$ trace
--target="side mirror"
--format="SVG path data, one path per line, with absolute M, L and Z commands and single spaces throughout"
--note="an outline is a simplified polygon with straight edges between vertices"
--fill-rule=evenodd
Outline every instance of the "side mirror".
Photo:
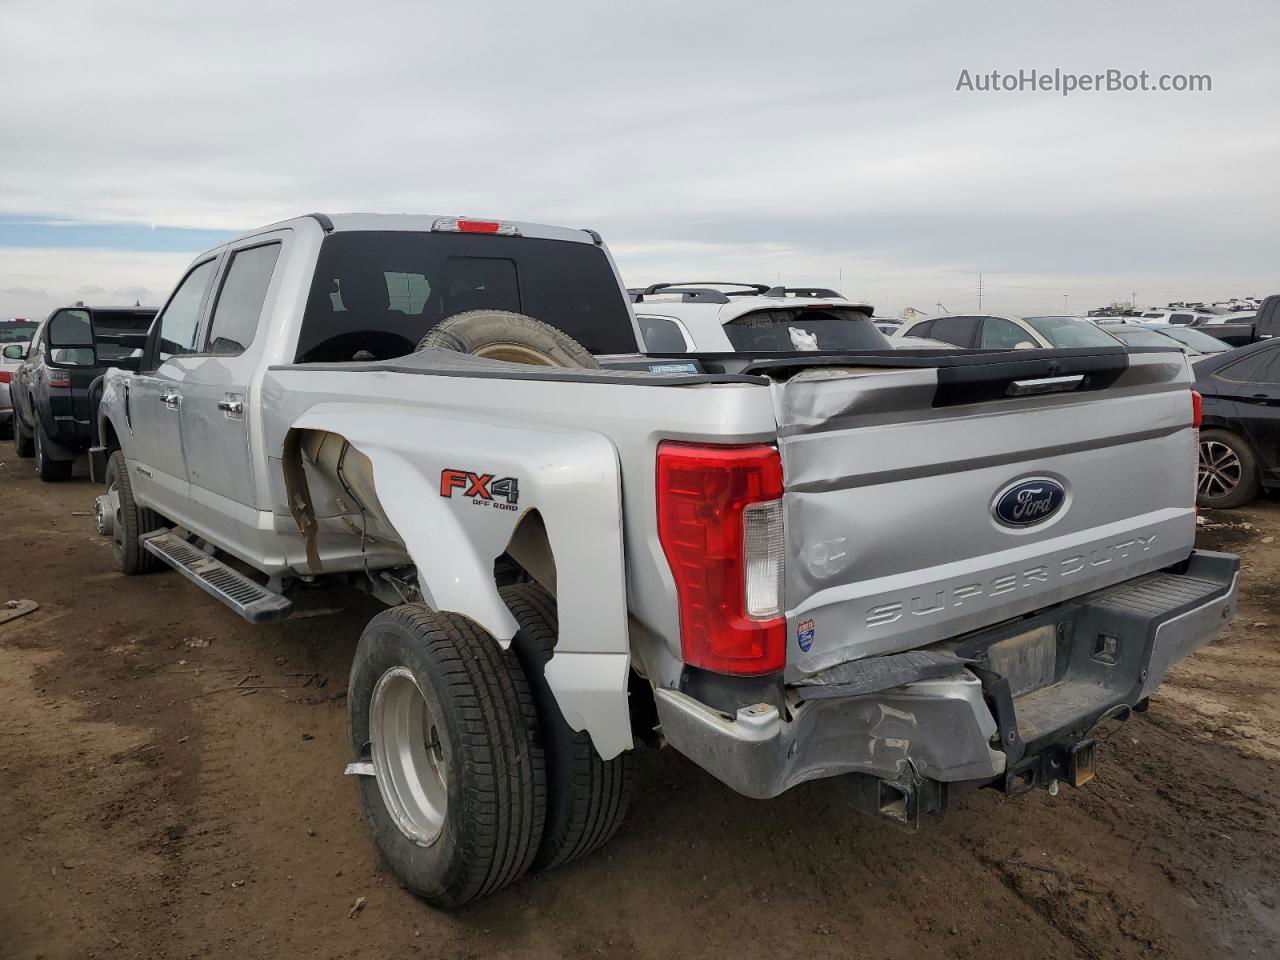
M 46 336 L 48 348 L 47 362 L 50 366 L 67 368 L 96 366 L 98 358 L 93 333 L 93 325 L 89 312 L 82 310 L 64 310 L 56 314 L 49 324 Z
M 1033 342 L 1024 340 L 1019 342 L 1015 345 L 1015 349 L 1036 349 L 1036 345 Z
M 21 361 L 26 359 L 27 351 L 23 345 L 19 344 L 11 344 L 4 347 L 2 355 L 4 359 Z

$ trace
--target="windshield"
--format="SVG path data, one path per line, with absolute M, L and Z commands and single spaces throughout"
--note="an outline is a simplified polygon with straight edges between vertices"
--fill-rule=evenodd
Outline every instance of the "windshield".
M 1193 348 L 1201 353 L 1208 354 L 1221 353 L 1231 349 L 1229 345 L 1211 335 L 1196 329 L 1187 327 L 1173 327 L 1167 330 L 1161 330 L 1160 333 L 1177 340 Z
M 725 333 L 736 352 L 763 352 L 892 350 L 894 345 L 881 333 L 864 313 L 852 309 L 807 307 L 795 309 L 758 310 L 738 317 L 724 325 Z
M 1089 347 L 1098 346 L 1117 346 L 1116 338 L 1091 323 L 1066 317 L 1028 317 L 1024 320 L 1055 348 Z
M 1182 349 L 1182 344 L 1172 341 L 1171 338 L 1158 331 L 1136 327 L 1126 327 L 1119 329 L 1113 329 L 1108 332 L 1128 345 L 1137 346 L 1149 346 Z
M 422 337 L 441 320 L 463 312 L 478 310 L 510 311 L 539 319 L 576 339 L 592 354 L 635 353 L 637 343 L 628 303 L 606 254 L 594 244 L 534 238 L 406 231 L 348 231 L 326 236 L 319 254 L 299 336 L 296 363 L 395 358 L 412 352 Z

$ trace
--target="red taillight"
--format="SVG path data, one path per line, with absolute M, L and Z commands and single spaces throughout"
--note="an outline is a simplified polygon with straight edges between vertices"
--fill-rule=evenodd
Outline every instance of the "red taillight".
M 8 384 L 12 382 L 12 371 L 0 370 L 0 384 Z
M 1192 426 L 1197 429 L 1201 427 L 1203 418 L 1203 396 L 1193 389 L 1191 392 L 1192 404 Z
M 715 446 L 670 441 L 659 444 L 657 456 L 657 504 L 659 535 L 678 593 L 683 660 L 689 664 L 723 674 L 758 675 L 782 670 L 786 661 L 786 623 L 782 613 L 782 469 L 778 450 L 765 445 Z
M 70 373 L 64 370 L 57 370 L 52 368 L 47 371 L 46 382 L 49 387 L 63 388 L 67 388 L 71 387 L 71 378 Z

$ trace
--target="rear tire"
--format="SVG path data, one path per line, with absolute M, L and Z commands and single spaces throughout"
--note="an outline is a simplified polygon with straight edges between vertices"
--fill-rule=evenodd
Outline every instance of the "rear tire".
M 417 350 L 444 349 L 490 359 L 552 367 L 598 369 L 599 365 L 593 356 L 576 340 L 552 326 L 528 316 L 510 311 L 490 310 L 474 310 L 453 315 L 436 324 L 418 343 Z
M 1255 499 L 1259 492 L 1260 482 L 1257 460 L 1249 443 L 1236 434 L 1220 429 L 1201 429 L 1199 436 L 1199 466 L 1197 484 L 1197 505 L 1212 509 L 1229 509 L 1245 505 Z
M 115 496 L 112 538 L 112 553 L 118 569 L 126 575 L 138 575 L 159 569 L 162 564 L 160 559 L 145 550 L 140 541 L 142 535 L 160 528 L 164 525 L 158 514 L 137 504 L 133 495 L 124 452 L 117 449 L 109 458 L 105 474 L 106 497 Z
M 358 776 L 363 809 L 383 856 L 406 887 L 435 906 L 455 907 L 506 887 L 527 871 L 536 853 L 544 825 L 546 794 L 544 762 L 533 699 L 518 660 L 472 621 L 460 615 L 434 612 L 422 604 L 405 604 L 377 614 L 363 632 L 353 660 L 348 696 L 349 732 L 354 759 L 372 762 L 378 776 Z
M 15 452 L 19 458 L 31 458 L 34 454 L 34 441 L 32 436 L 23 426 L 15 410 L 12 427 Z
M 554 598 L 537 583 L 521 583 L 502 588 L 499 592 L 521 627 L 512 644 L 533 690 L 546 752 L 548 805 L 545 831 L 533 864 L 535 870 L 551 869 L 582 857 L 602 846 L 615 834 L 627 815 L 632 791 L 633 754 L 629 750 L 608 761 L 601 760 L 587 732 L 574 732 L 565 721 L 545 676 L 545 666 L 553 654 L 559 628 Z
M 35 418 L 34 433 L 34 451 L 36 472 L 40 479 L 46 482 L 54 482 L 65 481 L 71 477 L 75 461 L 61 461 L 52 459 L 48 455 L 49 439 L 38 413 Z

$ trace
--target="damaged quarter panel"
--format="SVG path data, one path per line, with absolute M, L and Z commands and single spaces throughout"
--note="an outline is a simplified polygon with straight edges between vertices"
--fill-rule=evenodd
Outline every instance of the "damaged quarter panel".
M 546 673 L 570 727 L 589 730 L 603 757 L 613 756 L 631 744 L 625 697 L 628 658 L 626 644 L 626 599 L 622 563 L 620 492 L 616 451 L 606 437 L 589 431 L 515 425 L 430 414 L 372 403 L 318 403 L 294 422 L 294 428 L 328 431 L 343 437 L 371 461 L 378 500 L 416 566 L 425 602 L 435 609 L 463 613 L 506 644 L 518 628 L 495 588 L 493 568 L 525 511 L 538 510 L 545 524 L 557 567 L 560 619 L 559 641 Z

